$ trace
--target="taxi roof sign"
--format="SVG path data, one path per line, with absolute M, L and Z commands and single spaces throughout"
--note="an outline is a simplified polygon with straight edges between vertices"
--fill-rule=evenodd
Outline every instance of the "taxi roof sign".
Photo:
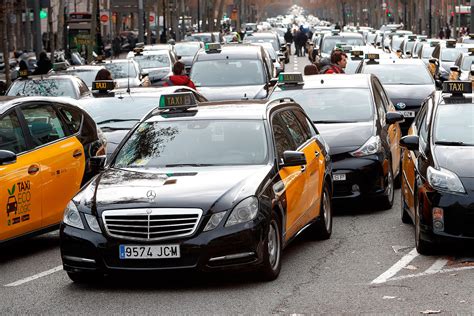
M 66 70 L 68 67 L 68 63 L 66 62 L 56 62 L 58 63 L 53 63 L 53 70 L 56 71 Z
M 160 101 L 159 104 L 159 108 L 163 109 L 166 108 L 186 108 L 193 107 L 197 106 L 197 102 L 195 97 L 193 93 L 191 92 L 181 92 L 183 93 L 165 94 L 161 95 Z
M 354 50 L 350 52 L 352 56 L 357 57 L 358 57 L 363 55 L 363 51 L 359 50 Z
M 301 72 L 284 72 L 279 74 L 278 81 L 279 83 L 288 84 L 292 83 L 293 84 L 298 84 L 304 82 L 303 76 Z
M 221 49 L 221 44 L 219 43 L 206 43 L 205 46 L 205 51 L 208 52 L 213 52 L 220 51 Z
M 408 40 L 411 41 L 415 41 L 417 38 L 417 36 L 415 35 L 410 35 L 409 37 L 408 35 Z
M 431 41 L 430 44 L 431 47 L 437 47 L 435 46 L 439 45 L 439 41 Z
M 474 39 L 474 33 L 470 33 L 468 36 L 470 37 L 468 38 Z
M 97 90 L 102 92 L 106 92 L 114 89 L 115 88 L 115 84 L 113 80 L 102 80 L 100 81 L 94 81 L 92 84 L 92 90 Z
M 470 47 L 469 49 L 468 47 L 468 51 L 472 56 L 474 53 L 474 47 Z
M 449 93 L 453 95 L 459 95 L 472 93 L 472 85 L 470 81 L 447 81 L 443 83 L 443 90 L 442 88 L 443 93 Z
M 133 50 L 133 51 L 135 55 L 135 56 L 139 56 L 143 54 L 141 53 L 145 50 L 144 49 L 143 47 L 135 47 Z
M 365 59 L 373 60 L 380 59 L 380 55 L 377 53 L 369 53 L 365 55 Z
M 28 78 L 28 70 L 26 69 L 22 69 L 24 70 L 19 70 L 19 75 L 20 77 L 25 79 Z
M 446 43 L 446 47 L 449 48 L 454 48 L 456 45 L 456 40 L 447 40 Z

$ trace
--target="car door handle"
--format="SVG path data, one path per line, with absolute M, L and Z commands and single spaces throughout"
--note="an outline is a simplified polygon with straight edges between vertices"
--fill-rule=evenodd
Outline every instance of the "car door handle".
M 306 165 L 302 165 L 301 167 L 301 171 L 302 173 L 306 171 Z
M 81 150 L 77 150 L 73 153 L 73 157 L 75 158 L 79 158 L 78 157 L 82 156 L 82 154 Z
M 39 172 L 40 168 L 39 170 L 39 166 L 35 165 L 31 165 L 28 169 L 28 173 L 31 175 L 33 175 Z
M 315 155 L 317 158 L 320 154 L 320 152 L 319 151 L 315 151 Z

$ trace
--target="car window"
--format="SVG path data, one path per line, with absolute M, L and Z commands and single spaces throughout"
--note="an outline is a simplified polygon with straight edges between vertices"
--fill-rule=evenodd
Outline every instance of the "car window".
M 374 88 L 373 91 L 376 108 L 380 122 L 381 126 L 383 126 L 385 125 L 386 113 L 380 91 L 376 84 L 374 84 Z
M 77 81 L 79 89 L 80 95 L 83 96 L 89 93 L 90 91 L 86 84 L 81 80 L 79 79 L 77 79 Z
M 293 114 L 295 115 L 302 130 L 304 134 L 305 139 L 309 139 L 313 137 L 315 134 L 314 130 L 312 130 L 312 127 L 307 118 L 303 112 L 299 110 L 292 110 Z
M 38 105 L 30 105 L 26 106 L 21 109 L 26 121 L 35 146 L 37 147 L 44 145 L 62 138 L 65 136 L 65 132 L 57 115 L 54 109 L 51 105 L 42 104 Z
M 277 157 L 279 162 L 283 162 L 282 157 L 283 159 L 283 152 L 287 150 L 297 150 L 295 145 L 290 138 L 288 134 L 286 124 L 284 124 L 279 115 L 275 115 L 272 120 L 272 132 L 274 136 L 276 148 Z
M 18 154 L 26 150 L 27 148 L 24 136 L 17 116 L 15 112 L 11 112 L 0 119 L 0 150 L 7 150 Z
M 73 135 L 74 134 L 78 132 L 79 132 L 81 125 L 83 116 L 81 111 L 77 109 L 71 108 L 72 107 L 59 106 L 59 111 L 63 116 L 66 123 L 67 127 Z
M 385 92 L 382 86 L 377 79 L 374 79 L 374 83 L 377 88 L 378 91 L 382 100 L 382 104 L 385 111 L 386 113 L 389 109 L 389 100 L 385 93 Z
M 303 144 L 305 143 L 308 138 L 303 131 L 294 113 L 290 110 L 286 110 L 279 113 L 284 124 L 286 124 L 286 128 L 290 133 L 290 135 L 297 147 L 299 147 Z
M 418 132 L 420 137 L 425 144 L 427 143 L 428 130 L 427 117 L 427 113 L 425 110 L 421 119 L 421 123 Z

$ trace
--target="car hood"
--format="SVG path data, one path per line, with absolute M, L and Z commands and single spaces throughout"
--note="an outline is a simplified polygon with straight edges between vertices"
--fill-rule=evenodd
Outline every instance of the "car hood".
M 150 68 L 144 69 L 148 72 L 148 76 L 151 82 L 154 82 L 159 81 L 165 78 L 168 78 L 172 73 L 169 67 L 164 67 L 166 68 Z
M 451 171 L 455 173 L 461 178 L 474 178 L 474 168 L 472 168 L 472 157 L 474 157 L 474 147 L 467 147 L 447 146 L 435 145 L 434 150 L 438 165 L 443 168 Z
M 105 137 L 107 141 L 107 145 L 106 152 L 107 158 L 110 158 L 112 154 L 126 135 L 130 130 L 131 129 L 118 129 L 116 130 L 104 128 L 102 131 L 104 136 Z
M 423 100 L 429 96 L 436 89 L 434 83 L 429 85 L 383 85 L 386 91 L 393 104 L 395 105 L 399 102 L 403 102 L 409 105 L 415 105 L 420 106 Z
M 330 147 L 330 155 L 338 154 L 353 151 L 361 147 L 375 132 L 375 128 L 374 124 L 371 120 L 370 122 L 347 123 L 325 124 L 316 124 L 317 128 Z
M 95 178 L 77 194 L 74 200 L 81 208 L 86 208 L 99 215 L 105 210 L 112 209 L 145 208 L 151 207 L 156 208 L 199 208 L 206 212 L 212 208 L 213 212 L 217 212 L 227 210 L 237 204 L 244 198 L 254 195 L 259 191 L 262 183 L 266 183 L 265 178 L 269 176 L 272 169 L 271 165 L 260 165 L 256 166 L 230 166 L 208 167 L 189 167 L 154 169 L 154 171 L 139 169 L 119 169 L 109 168 Z M 150 189 L 156 192 L 156 198 L 151 202 L 147 197 L 147 193 Z
M 267 97 L 267 92 L 264 85 L 251 85 L 247 86 L 241 86 L 225 87 L 221 86 L 217 87 L 199 87 L 196 89 L 210 101 L 223 100 L 240 100 L 244 98 L 253 99 L 262 99 Z
M 131 87 L 136 87 L 140 86 L 141 82 L 136 78 L 129 78 L 131 79 L 125 78 L 121 78 L 119 79 L 114 79 L 114 81 L 116 84 L 116 88 L 127 88 L 128 86 Z

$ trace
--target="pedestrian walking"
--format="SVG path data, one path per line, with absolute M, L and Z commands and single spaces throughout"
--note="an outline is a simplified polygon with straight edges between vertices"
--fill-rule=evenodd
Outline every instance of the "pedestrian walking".
M 293 42 L 294 38 L 290 28 L 287 28 L 287 32 L 284 34 L 284 38 L 287 44 L 287 46 L 289 50 L 289 54 L 291 54 L 291 46 Z

